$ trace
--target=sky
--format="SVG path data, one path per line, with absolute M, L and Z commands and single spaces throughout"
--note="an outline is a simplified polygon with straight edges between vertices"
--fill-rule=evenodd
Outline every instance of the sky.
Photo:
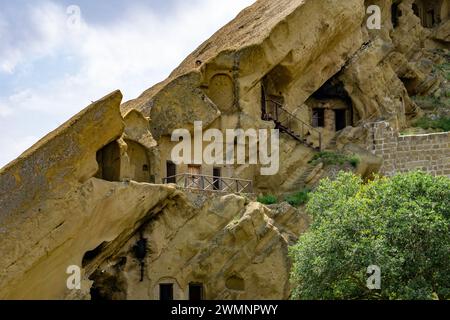
M 222 26 L 232 19 L 255 0 L 58 0 L 0 0 L 0 168 L 11 161 L 49 132 L 56 128 L 92 102 L 117 89 L 121 90 L 125 101 L 136 97 L 152 85 L 165 79 L 174 68 L 193 50 Z

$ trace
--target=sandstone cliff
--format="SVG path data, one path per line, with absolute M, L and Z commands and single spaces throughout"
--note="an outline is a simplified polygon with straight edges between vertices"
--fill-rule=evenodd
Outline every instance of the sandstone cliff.
M 429 110 L 417 105 L 417 96 L 442 98 L 446 112 L 448 79 L 435 68 L 449 62 L 449 1 L 392 0 L 259 0 L 212 36 L 183 61 L 167 79 L 147 90 L 138 98 L 121 104 L 122 94 L 117 91 L 94 103 L 42 140 L 0 171 L 0 298 L 78 299 L 95 298 L 120 299 L 159 299 L 160 284 L 171 286 L 175 298 L 188 299 L 190 285 L 202 285 L 204 299 L 286 299 L 290 296 L 288 248 L 309 225 L 309 216 L 286 204 L 265 206 L 253 201 L 254 195 L 224 194 L 221 183 L 212 182 L 207 193 L 183 189 L 199 176 L 221 172 L 222 177 L 252 180 L 254 194 L 271 193 L 282 195 L 315 185 L 321 177 L 335 175 L 337 168 L 310 162 L 323 151 L 358 155 L 361 161 L 357 168 L 348 168 L 366 176 L 385 166 L 392 156 L 376 156 L 387 149 L 371 150 L 378 143 L 369 123 L 380 120 L 394 130 L 403 130 Z M 171 135 L 174 129 L 186 128 L 192 131 L 194 121 L 202 120 L 204 128 L 229 129 L 260 129 L 282 127 L 271 117 L 270 108 L 281 108 L 290 118 L 280 137 L 280 170 L 273 176 L 260 176 L 259 165 L 234 165 L 218 167 L 204 164 L 200 167 L 174 166 L 170 163 Z M 374 3 L 381 9 L 382 29 L 368 30 L 366 8 Z M 79 266 L 82 272 L 81 290 L 67 290 L 67 267 L 71 265 Z M 177 182 L 174 173 L 185 175 L 188 170 L 199 170 L 178 186 L 167 182 Z

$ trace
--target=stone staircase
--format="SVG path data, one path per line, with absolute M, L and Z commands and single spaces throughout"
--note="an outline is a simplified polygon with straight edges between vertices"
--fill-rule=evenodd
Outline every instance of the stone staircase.
M 309 164 L 308 164 L 305 170 L 302 171 L 298 170 L 293 173 L 283 184 L 283 188 L 291 190 L 301 190 L 305 188 L 306 186 L 306 181 L 307 179 L 311 174 L 314 170 L 316 166 Z
M 311 173 L 314 171 L 315 167 L 314 165 L 308 164 L 308 167 L 300 177 L 295 183 L 293 186 L 298 189 L 304 189 L 306 186 L 306 181 L 309 176 L 310 178 Z
M 338 136 L 336 134 L 329 142 L 324 150 L 325 151 L 335 151 L 337 148 L 337 140 Z

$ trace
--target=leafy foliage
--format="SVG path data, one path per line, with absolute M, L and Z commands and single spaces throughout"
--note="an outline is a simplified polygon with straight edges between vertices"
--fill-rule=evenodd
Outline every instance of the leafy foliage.
M 445 131 L 450 131 L 450 117 L 439 117 L 435 119 L 432 119 L 428 117 L 422 117 L 422 118 L 416 121 L 413 125 L 424 129 L 439 129 Z
M 265 195 L 257 198 L 257 201 L 263 204 L 268 205 L 274 204 L 278 201 L 276 196 L 272 195 Z
M 450 81 L 450 62 L 447 62 L 437 66 L 435 67 L 443 74 L 444 78 L 448 81 Z
M 297 207 L 306 203 L 308 199 L 308 194 L 310 191 L 309 189 L 305 189 L 287 197 L 286 197 L 285 201 L 289 203 L 291 205 L 295 207 Z
M 360 159 L 355 155 L 350 156 L 345 154 L 326 151 L 316 153 L 310 162 L 314 165 L 315 165 L 321 162 L 325 165 L 343 165 L 347 163 L 351 164 L 354 168 L 355 167 L 359 164 Z
M 417 105 L 424 109 L 434 109 L 443 107 L 443 106 L 439 97 L 431 96 L 413 96 L 412 98 Z
M 377 178 L 364 184 L 361 178 L 351 173 L 340 173 L 334 182 L 324 178 L 314 193 L 310 194 L 307 209 L 314 221 L 309 231 L 301 237 L 296 245 L 290 248 L 290 255 L 293 260 L 291 279 L 294 285 L 293 298 L 300 299 L 450 299 L 450 179 L 446 177 L 435 177 L 419 172 L 398 175 L 391 178 Z M 381 290 L 369 290 L 366 286 L 368 265 L 378 265 L 381 269 Z

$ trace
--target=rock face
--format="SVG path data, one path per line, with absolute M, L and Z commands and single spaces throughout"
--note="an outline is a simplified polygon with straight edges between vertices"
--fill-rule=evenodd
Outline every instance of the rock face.
M 122 233 L 131 232 L 136 224 L 154 207 L 176 191 L 173 187 L 121 182 L 114 183 L 93 178 L 98 169 L 96 154 L 98 149 L 121 136 L 124 128 L 124 123 L 119 111 L 121 96 L 120 92 L 115 92 L 90 106 L 58 129 L 47 136 L 0 172 L 0 246 L 0 298 L 51 298 L 56 299 L 64 297 L 66 286 L 66 270 L 69 265 L 80 265 L 85 252 L 95 248 L 100 242 L 113 240 Z
M 424 113 L 410 96 L 445 96 L 448 81 L 436 68 L 449 62 L 449 0 L 372 0 L 259 0 L 212 36 L 183 61 L 167 79 L 147 90 L 139 97 L 121 105 L 122 94 L 117 91 L 92 104 L 0 171 L 0 298 L 77 299 L 157 299 L 161 298 L 256 299 L 286 299 L 290 296 L 288 247 L 308 228 L 309 216 L 286 204 L 266 206 L 250 200 L 255 194 L 270 193 L 282 196 L 317 184 L 321 177 L 335 175 L 339 167 L 310 164 L 310 160 L 324 150 L 359 156 L 361 161 L 355 171 L 366 177 L 386 166 L 386 156 L 369 149 L 377 141 L 369 129 L 373 122 L 380 121 L 399 132 Z M 202 121 L 203 128 L 224 134 L 227 129 L 280 129 L 279 171 L 271 176 L 261 175 L 261 163 L 216 163 L 174 164 L 170 153 L 177 141 L 170 141 L 173 130 L 182 128 L 193 134 L 195 121 Z M 368 29 L 366 8 L 376 4 L 381 10 L 381 29 Z M 66 282 L 70 265 L 80 268 L 79 290 L 69 290 Z M 244 182 L 253 187 L 253 195 L 235 195 L 226 193 L 249 191 L 241 188 Z M 232 140 L 234 149 L 246 143 L 237 138 Z M 441 164 L 440 154 L 429 160 Z M 445 174 L 445 169 L 438 168 L 433 172 Z
M 163 211 L 141 228 L 139 232 L 120 248 L 114 250 L 114 254 L 105 262 L 100 264 L 90 278 L 94 283 L 94 297 L 110 299 L 159 299 L 161 285 L 172 284 L 174 297 L 180 299 L 188 299 L 191 285 L 202 285 L 203 299 L 287 299 L 290 294 L 289 274 L 290 262 L 287 256 L 288 245 L 297 239 L 297 235 L 305 231 L 309 223 L 309 217 L 288 205 L 269 208 L 236 195 L 219 196 L 210 198 L 203 195 L 191 195 L 191 200 L 179 200 L 168 204 Z M 135 249 L 143 238 L 149 253 L 141 260 L 137 259 Z M 120 243 L 111 243 L 112 248 Z M 118 284 L 111 286 L 111 281 Z

